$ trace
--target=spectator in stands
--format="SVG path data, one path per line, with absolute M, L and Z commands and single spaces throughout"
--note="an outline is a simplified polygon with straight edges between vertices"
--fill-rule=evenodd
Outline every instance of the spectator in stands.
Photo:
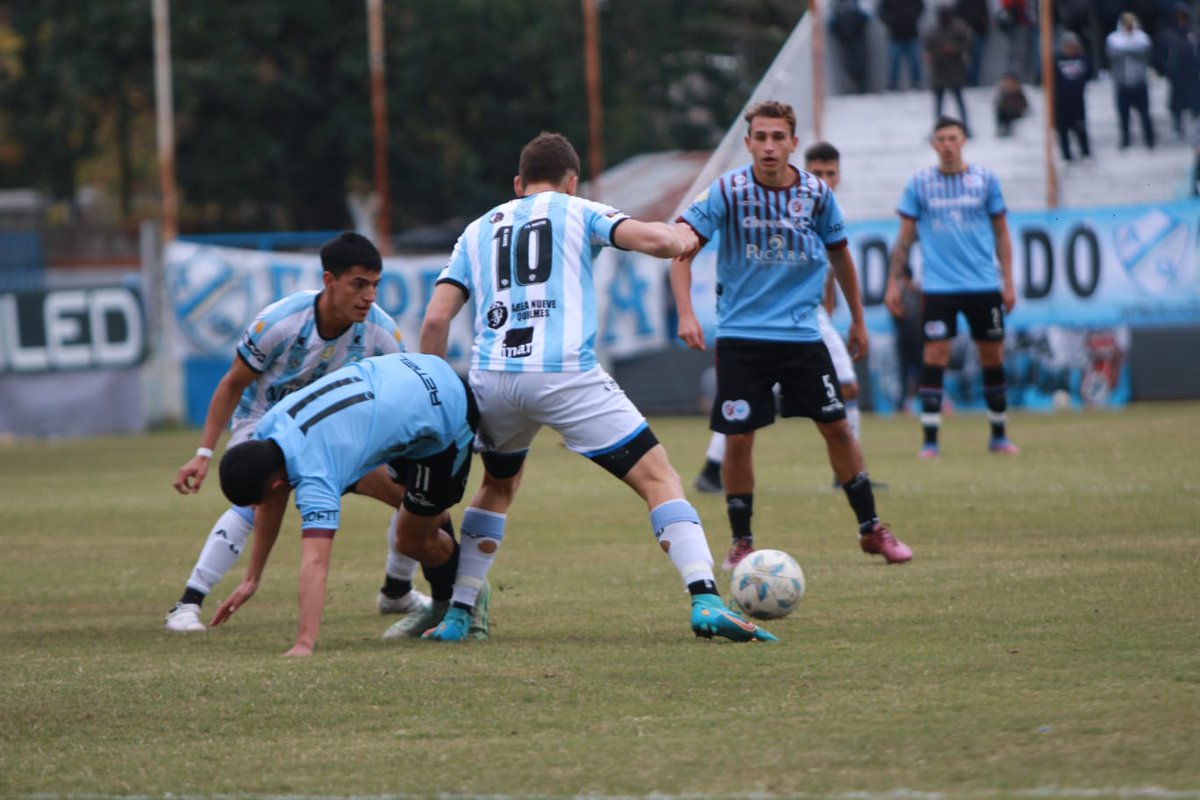
M 1110 65 L 1104 38 L 1118 27 L 1121 15 L 1126 9 L 1128 0 L 1094 0 L 1096 25 L 1101 37 L 1097 54 L 1097 62 L 1101 71 L 1106 72 L 1110 71 Z
M 1092 76 L 1092 65 L 1077 34 L 1068 31 L 1062 34 L 1059 51 L 1055 60 L 1055 121 L 1062 157 L 1070 163 L 1073 159 L 1071 140 L 1072 134 L 1078 142 L 1082 158 L 1089 159 L 1091 155 L 1086 119 L 1085 94 L 1086 85 Z
M 997 132 L 998 137 L 1007 137 L 1011 135 L 1013 123 L 1028 112 L 1028 102 L 1022 88 L 1015 75 L 1010 73 L 1003 76 L 998 85 L 995 98 L 995 105 Z
M 858 0 L 835 0 L 831 5 L 829 25 L 830 33 L 839 45 L 842 65 L 850 82 L 852 94 L 860 94 L 866 92 L 866 84 L 868 61 L 868 52 L 866 36 L 869 17 L 861 7 Z
M 908 63 L 911 88 L 918 88 L 922 81 L 919 50 L 920 46 L 918 24 L 924 9 L 924 0 L 880 0 L 877 10 L 877 14 L 888 30 L 889 40 L 889 90 L 898 90 L 901 65 L 902 61 Z
M 980 86 L 981 70 L 986 43 L 990 34 L 991 20 L 988 0 L 957 0 L 954 7 L 957 14 L 969 27 L 973 35 L 967 74 L 967 85 L 973 87 Z
M 1038 82 L 1039 75 L 1036 42 L 1037 11 L 1033 0 L 1000 0 L 997 16 L 997 26 L 1008 40 L 1008 48 L 1006 72 L 1015 74 L 1021 82 Z
M 1093 0 L 1056 0 L 1054 7 L 1057 23 L 1061 31 L 1073 33 L 1077 37 L 1084 52 L 1090 60 L 1095 52 L 1093 36 L 1095 11 Z
M 931 75 L 931 84 L 934 95 L 934 119 L 942 116 L 944 94 L 948 90 L 953 93 L 959 109 L 959 117 L 968 136 L 970 136 L 962 90 L 966 81 L 967 67 L 970 59 L 971 33 L 965 22 L 956 15 L 953 6 L 940 6 L 937 11 L 937 24 L 926 36 L 924 48 Z
M 1173 6 L 1169 21 L 1163 27 L 1160 37 L 1161 59 L 1164 74 L 1169 81 L 1170 89 L 1168 104 L 1174 132 L 1181 141 L 1185 138 L 1185 124 L 1196 126 L 1200 112 L 1200 39 L 1192 22 L 1191 12 L 1185 4 L 1181 2 Z
M 1144 143 L 1151 149 L 1155 146 L 1155 133 L 1149 110 L 1148 71 L 1153 53 L 1153 46 L 1150 37 L 1140 29 L 1137 16 L 1129 11 L 1121 15 L 1117 29 L 1107 36 L 1106 45 L 1114 87 L 1121 134 L 1120 147 L 1124 149 L 1130 146 L 1130 113 L 1136 111 L 1139 116 Z

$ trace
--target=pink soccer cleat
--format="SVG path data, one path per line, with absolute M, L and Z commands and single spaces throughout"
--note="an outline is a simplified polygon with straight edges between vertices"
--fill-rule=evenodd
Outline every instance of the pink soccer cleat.
M 994 438 L 989 441 L 988 448 L 990 452 L 1006 455 L 1017 455 L 1021 452 L 1019 447 L 1006 438 Z
M 748 537 L 742 537 L 734 540 L 722 565 L 722 569 L 726 571 L 732 571 L 741 560 L 754 551 L 752 539 Z
M 882 555 L 888 563 L 903 563 L 912 559 L 914 553 L 906 544 L 895 538 L 886 525 L 878 521 L 869 532 L 860 535 L 860 547 L 864 553 Z

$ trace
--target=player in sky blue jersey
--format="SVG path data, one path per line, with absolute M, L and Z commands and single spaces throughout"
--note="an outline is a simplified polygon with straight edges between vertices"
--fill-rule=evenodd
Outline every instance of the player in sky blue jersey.
M 891 256 L 885 303 L 894 315 L 902 314 L 900 285 L 913 242 L 920 239 L 922 259 L 922 323 L 924 334 L 923 365 L 918 394 L 922 403 L 921 421 L 925 438 L 919 456 L 928 460 L 940 456 L 939 440 L 944 377 L 960 313 L 965 317 L 979 354 L 990 428 L 989 451 L 1014 456 L 1020 449 L 1006 437 L 1007 404 L 1004 359 L 1004 318 L 1017 303 L 1012 276 L 1012 248 L 1006 218 L 1006 208 L 997 177 L 988 169 L 963 161 L 962 152 L 967 137 L 960 121 L 944 116 L 935 123 L 932 145 L 938 156 L 938 164 L 915 173 L 907 182 L 897 209 L 901 226 Z
M 450 641 L 463 637 L 466 609 L 495 558 L 533 437 L 544 424 L 560 433 L 567 447 L 595 462 L 635 490 L 647 504 L 655 538 L 676 567 L 692 597 L 691 627 L 698 636 L 719 636 L 740 641 L 771 641 L 775 637 L 727 609 L 717 593 L 710 552 L 697 512 L 685 498 L 680 479 L 641 413 L 595 360 L 596 310 L 591 260 L 603 244 L 665 258 L 675 256 L 696 239 L 690 230 L 634 220 L 609 206 L 575 197 L 581 164 L 571 143 L 560 134 L 543 133 L 524 146 L 514 184 L 516 199 L 496 207 L 467 226 L 438 282 L 426 311 L 420 339 L 421 352 L 445 354 L 451 319 L 471 301 L 476 331 L 470 378 L 481 412 L 479 439 L 485 471 L 483 482 L 462 519 L 462 551 L 454 593 L 454 608 L 430 637 Z
M 256 425 L 253 438 L 227 450 L 220 464 L 221 488 L 230 501 L 241 506 L 256 505 L 255 532 L 247 577 L 217 610 L 212 625 L 222 624 L 255 593 L 292 491 L 301 517 L 302 557 L 299 579 L 299 617 L 296 640 L 288 655 L 311 655 L 317 639 L 333 538 L 339 526 L 342 495 L 386 464 L 396 483 L 405 487 L 397 525 L 397 547 L 422 563 L 436 595 L 453 584 L 459 549 L 452 536 L 439 528 L 442 513 L 461 499 L 469 473 L 471 451 L 478 415 L 469 390 L 449 365 L 439 357 L 417 354 L 393 354 L 356 362 L 290 395 L 267 412 Z
M 768 100 L 749 108 L 744 117 L 749 127 L 745 142 L 753 164 L 722 175 L 696 198 L 680 218 L 697 233 L 699 242 L 671 264 L 671 283 L 679 318 L 679 336 L 689 347 L 705 350 L 704 335 L 691 303 L 691 265 L 702 243 L 720 233 L 717 269 L 717 390 L 709 426 L 727 436 L 722 472 L 733 542 L 723 567 L 730 569 L 753 549 L 752 529 L 754 478 L 752 455 L 755 431 L 774 422 L 776 403 L 772 387 L 779 383 L 782 417 L 811 417 L 825 440 L 831 466 L 857 518 L 860 548 L 896 564 L 910 560 L 913 552 L 877 518 L 874 495 L 858 442 L 847 422 L 844 401 L 828 349 L 822 341 L 816 318 L 826 271 L 831 264 L 850 310 L 849 351 L 858 360 L 866 355 L 868 344 L 855 266 L 848 249 L 842 214 L 828 185 L 787 161 L 798 145 L 793 109 L 785 104 Z
M 325 243 L 319 251 L 323 272 L 323 290 L 296 292 L 264 308 L 250 324 L 237 347 L 233 362 L 213 392 L 196 454 L 178 470 L 173 486 L 182 494 L 198 493 L 207 475 L 213 451 L 224 429 L 232 424 L 229 447 L 248 439 L 260 417 L 284 396 L 345 365 L 367 357 L 404 351 L 403 339 L 390 316 L 374 303 L 383 265 L 379 251 L 367 238 L 348 231 Z M 214 524 L 180 597 L 165 619 L 165 629 L 176 632 L 203 632 L 200 611 L 204 600 L 237 560 L 253 527 L 253 509 L 234 507 L 225 511 Z M 430 599 L 411 587 L 417 563 L 394 549 L 393 518 L 388 531 L 389 544 L 384 585 L 376 601 L 381 613 L 407 613 L 431 607 Z M 363 483 L 362 490 L 395 507 L 401 497 L 383 473 Z

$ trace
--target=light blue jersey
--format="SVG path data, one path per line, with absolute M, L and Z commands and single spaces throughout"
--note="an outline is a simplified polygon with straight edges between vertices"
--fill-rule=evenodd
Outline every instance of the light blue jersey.
M 474 340 L 471 365 L 472 370 L 534 372 L 572 372 L 589 370 L 598 364 L 594 350 L 597 326 L 593 260 L 603 246 L 612 244 L 613 229 L 628 216 L 606 205 L 562 193 L 547 191 L 503 203 L 467 226 L 437 282 L 455 283 L 467 293 L 474 310 Z
M 469 458 L 474 434 L 467 420 L 468 401 L 464 384 L 447 362 L 435 356 L 422 354 L 394 354 L 362 360 L 339 370 L 295 392 L 269 410 L 256 425 L 254 438 L 274 440 L 282 450 L 304 528 L 338 529 L 342 494 L 369 471 L 398 457 L 420 460 L 458 444 L 461 459 Z
M 265 307 L 247 329 L 237 348 L 237 355 L 260 376 L 245 389 L 232 418 L 233 426 L 257 419 L 286 395 L 342 367 L 365 358 L 405 351 L 402 338 L 392 318 L 377 305 L 373 305 L 365 321 L 350 325 L 337 339 L 322 340 L 317 327 L 317 291 L 299 291 Z
M 998 180 L 989 169 L 970 164 L 962 173 L 944 174 L 936 166 L 923 169 L 912 176 L 907 183 L 897 208 L 898 214 L 916 220 L 923 265 L 922 291 L 929 294 L 997 292 L 1001 285 L 995 259 L 995 242 L 991 219 L 1007 211 Z
M 717 280 L 717 338 L 808 342 L 821 341 L 816 311 L 820 301 L 828 262 L 827 250 L 847 245 L 843 215 L 829 187 L 818 178 L 798 168 L 795 182 L 779 190 L 759 184 L 750 165 L 724 174 L 699 195 L 681 216 L 705 241 L 718 237 Z

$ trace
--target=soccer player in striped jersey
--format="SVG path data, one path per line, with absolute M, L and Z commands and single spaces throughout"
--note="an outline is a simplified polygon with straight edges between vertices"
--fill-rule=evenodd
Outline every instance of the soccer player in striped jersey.
M 479 436 L 485 473 L 481 486 L 462 518 L 461 551 L 452 611 L 426 637 L 451 642 L 464 635 L 466 614 L 505 534 L 506 514 L 514 499 L 530 444 L 543 424 L 559 432 L 568 448 L 586 457 L 629 485 L 647 503 L 653 535 L 679 572 L 692 597 L 691 628 L 700 637 L 718 636 L 740 641 L 772 641 L 775 637 L 726 608 L 716 590 L 712 558 L 698 514 L 684 496 L 681 481 L 641 413 L 597 362 L 594 350 L 597 314 L 592 262 L 602 246 L 610 245 L 662 258 L 672 257 L 694 242 L 695 235 L 664 223 L 638 221 L 609 206 L 575 197 L 580 167 L 576 151 L 562 134 L 542 133 L 523 147 L 514 187 L 517 198 L 492 209 L 465 228 L 427 306 L 420 342 L 422 352 L 445 354 L 451 319 L 470 301 L 476 330 L 469 378 L 481 411 Z
M 824 280 L 822 301 L 817 308 L 818 326 L 821 338 L 830 352 L 837 378 L 841 387 L 847 420 L 856 439 L 861 441 L 860 430 L 861 415 L 858 402 L 859 390 L 857 375 L 845 343 L 834 327 L 830 316 L 837 305 L 833 270 L 827 270 Z M 820 141 L 809 146 L 804 153 L 805 171 L 824 181 L 835 193 L 840 182 L 840 152 L 829 142 Z M 725 434 L 713 432 L 706 453 L 706 462 L 694 482 L 695 488 L 706 493 L 719 493 L 724 490 L 720 472 L 725 448 Z M 873 479 L 873 488 L 886 488 L 886 484 Z M 840 488 L 840 484 L 835 477 L 834 488 Z
M 756 430 L 774 423 L 777 403 L 771 387 L 778 383 L 782 417 L 811 417 L 824 438 L 831 466 L 857 518 L 860 548 L 866 553 L 883 555 L 890 564 L 908 561 L 913 554 L 877 517 L 873 490 L 858 442 L 846 419 L 845 403 L 828 348 L 822 341 L 817 319 L 825 275 L 831 265 L 850 309 L 849 352 L 858 359 L 866 355 L 868 344 L 855 266 L 848 249 L 842 213 L 827 183 L 795 167 L 788 160 L 798 145 L 793 108 L 777 101 L 766 101 L 750 107 L 743 117 L 749 126 L 745 142 L 753 163 L 720 176 L 685 211 L 680 220 L 695 229 L 698 243 L 671 264 L 671 282 L 679 317 L 679 337 L 691 348 L 705 350 L 704 335 L 691 303 L 691 265 L 701 243 L 719 234 L 716 344 L 717 390 L 709 427 L 726 435 L 723 475 L 733 542 L 723 567 L 730 569 L 754 548 L 752 529 L 754 478 L 752 454 Z
M 942 116 L 935 124 L 932 145 L 938 156 L 938 165 L 920 170 L 908 180 L 899 203 L 900 229 L 891 256 L 885 303 L 894 315 L 902 311 L 900 284 L 912 245 L 919 237 L 922 256 L 922 325 L 924 333 L 923 366 L 918 390 L 924 439 L 919 456 L 926 459 L 938 458 L 944 372 L 948 363 L 960 313 L 965 317 L 978 351 L 990 429 L 988 448 L 993 453 L 1016 455 L 1020 449 L 1008 439 L 1006 431 L 1006 383 L 1004 367 L 1004 317 L 1017 303 L 1012 276 L 1012 247 L 1006 219 L 1006 207 L 997 177 L 989 169 L 962 160 L 966 134 L 960 121 Z
M 301 560 L 298 597 L 299 609 L 295 643 L 286 656 L 308 656 L 313 652 L 319 631 L 333 539 L 340 524 L 341 498 L 346 491 L 358 489 L 361 482 L 388 470 L 393 486 L 404 485 L 396 523 L 397 546 L 419 558 L 434 589 L 451 587 L 458 561 L 458 546 L 451 535 L 439 528 L 445 511 L 461 499 L 469 474 L 471 449 L 478 413 L 465 383 L 443 359 L 428 355 L 396 353 L 355 362 L 287 396 L 263 415 L 256 425 L 251 439 L 228 449 L 220 462 L 220 487 L 229 500 L 239 506 L 256 505 L 255 534 L 246 578 L 218 608 L 212 625 L 222 624 L 254 595 L 278 533 L 289 495 L 293 492 L 301 520 Z
M 246 330 L 230 367 L 217 386 L 210 401 L 197 453 L 178 470 L 173 486 L 182 494 L 198 493 L 206 477 L 214 450 L 223 430 L 233 424 L 229 447 L 249 439 L 257 420 L 283 397 L 332 371 L 366 357 L 401 352 L 405 348 L 393 319 L 374 302 L 382 268 L 382 256 L 369 239 L 347 231 L 321 247 L 324 290 L 296 292 L 264 308 Z M 223 513 L 214 524 L 180 598 L 166 618 L 165 628 L 175 632 L 197 632 L 206 630 L 199 617 L 204 599 L 234 564 L 253 526 L 254 509 L 234 506 Z M 417 563 L 395 551 L 393 520 L 389 525 L 389 546 L 384 586 L 377 600 L 381 613 L 404 613 L 429 607 L 430 600 L 411 586 Z M 400 496 L 383 473 L 362 482 L 361 489 L 396 507 Z

